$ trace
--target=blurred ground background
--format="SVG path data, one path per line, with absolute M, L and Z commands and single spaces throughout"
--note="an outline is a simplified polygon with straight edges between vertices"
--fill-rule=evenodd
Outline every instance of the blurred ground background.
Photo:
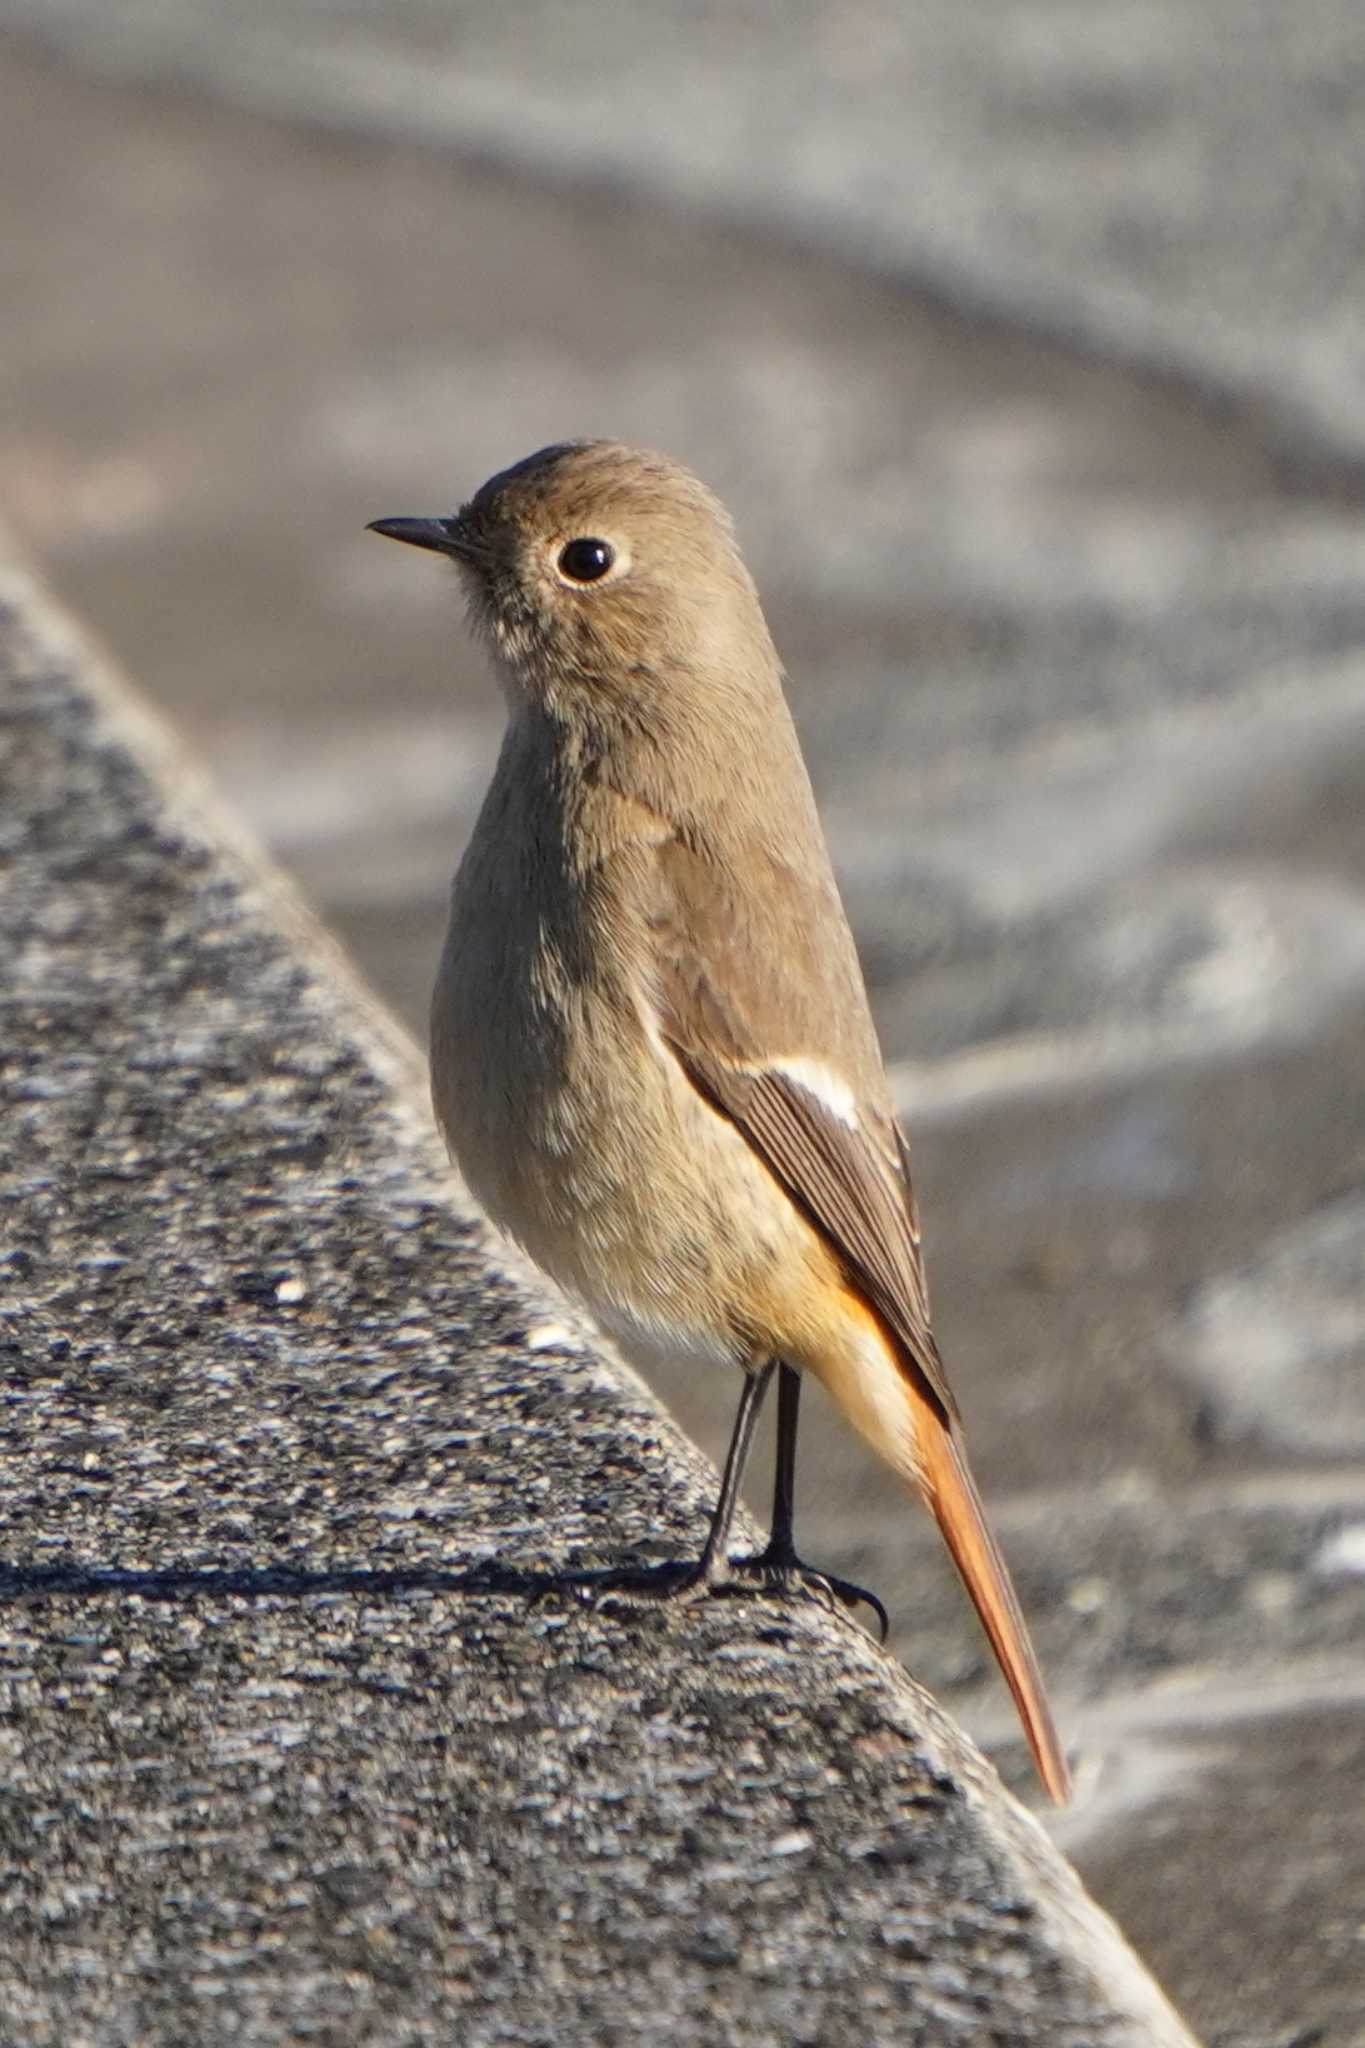
M 730 501 L 768 603 L 914 1142 L 942 1337 L 1065 1724 L 1080 1751 L 1080 1799 L 1056 1831 L 1195 2023 L 1221 2048 L 1345 2048 L 1365 2040 L 1365 358 L 1365 38 L 1352 0 L 1269 10 L 1245 0 L 1002 0 L 960 5 L 434 5 L 333 0 L 0 0 L 0 507 L 54 583 L 161 702 L 396 1007 L 420 1030 L 448 879 L 496 747 L 500 714 L 437 565 L 364 536 L 369 517 L 449 509 L 491 470 L 547 440 L 585 431 L 648 440 L 693 463 Z M 905 1659 L 1026 1782 L 1002 1689 L 923 1518 L 814 1411 L 803 1451 L 803 1549 L 885 1595 Z M 734 1390 L 660 1380 L 661 1391 L 703 1442 L 722 1445 Z

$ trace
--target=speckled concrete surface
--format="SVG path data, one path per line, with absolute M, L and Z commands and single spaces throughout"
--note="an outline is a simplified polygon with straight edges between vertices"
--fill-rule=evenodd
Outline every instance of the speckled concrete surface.
M 494 1266 L 477 1228 L 457 1211 L 393 1034 L 371 1016 L 294 909 L 225 847 L 187 789 L 165 796 L 175 763 L 129 708 L 72 669 L 80 654 L 6 575 L 0 599 L 0 888 L 4 1490 L 0 1506 L 0 2038 L 54 2048 L 188 2042 L 684 2042 L 1177 2043 L 1190 2038 L 1047 1842 L 923 1695 L 852 1626 L 814 1606 L 735 1598 L 677 1611 L 579 1598 L 561 1574 L 600 1559 L 688 1547 L 704 1525 L 706 1470 L 626 1371 L 596 1360 Z

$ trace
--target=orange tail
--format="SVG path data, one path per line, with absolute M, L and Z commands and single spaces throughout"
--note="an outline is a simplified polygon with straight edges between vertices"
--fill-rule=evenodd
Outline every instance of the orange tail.
M 961 1444 L 912 1359 L 872 1308 L 850 1288 L 843 1288 L 828 1342 L 811 1352 L 810 1363 L 848 1419 L 866 1440 L 925 1496 L 974 1605 L 1014 1699 L 1043 1785 L 1059 1805 L 1070 1799 L 1070 1777 L 1025 1622 L 1005 1561 L 990 1529 Z
M 1060 1805 L 1070 1800 L 1070 1773 L 1045 1694 L 1041 1673 L 1009 1571 L 990 1527 L 961 1443 L 907 1374 L 906 1387 L 914 1407 L 916 1446 L 922 1465 L 922 1485 L 941 1532 L 968 1591 L 1014 1699 L 1041 1779 L 1052 1799 Z

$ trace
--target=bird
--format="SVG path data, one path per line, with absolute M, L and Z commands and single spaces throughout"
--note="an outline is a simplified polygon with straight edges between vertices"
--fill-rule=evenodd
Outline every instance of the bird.
M 930 1507 L 1011 1691 L 1044 1788 L 1060 1804 L 1069 1797 L 1069 1769 L 1019 1602 L 968 1463 L 961 1415 L 933 1333 L 910 1162 L 771 635 L 726 508 L 687 467 L 649 450 L 587 438 L 549 445 L 491 477 L 454 515 L 376 519 L 369 530 L 452 560 L 509 712 L 496 768 L 456 876 L 430 1020 L 433 1104 L 453 1158 L 481 1207 L 614 1338 L 740 1371 L 740 1400 L 709 1532 L 698 1560 L 672 1572 L 669 1588 L 699 1596 L 744 1573 L 777 1591 L 806 1586 L 852 1602 L 862 1590 L 804 1565 L 794 1541 L 795 1455 L 803 1374 L 814 1373 L 853 1428 Z M 774 1378 L 779 1390 L 771 1539 L 757 1558 L 730 1560 L 727 1540 L 759 1410 Z

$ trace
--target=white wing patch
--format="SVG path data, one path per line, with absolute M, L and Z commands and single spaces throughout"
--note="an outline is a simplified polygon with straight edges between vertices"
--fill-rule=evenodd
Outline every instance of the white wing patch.
M 819 1104 L 823 1110 L 851 1132 L 860 1129 L 856 1098 L 852 1089 L 842 1076 L 821 1061 L 801 1054 L 761 1061 L 726 1062 L 733 1072 L 761 1077 L 765 1072 L 779 1074 Z M 639 1001 L 637 1011 L 652 1049 L 671 1064 L 677 1066 L 677 1054 L 662 1031 L 659 1017 L 652 1004 Z
M 832 1116 L 850 1130 L 857 1130 L 859 1122 L 856 1101 L 852 1090 L 840 1075 L 819 1061 L 802 1056 L 778 1058 L 768 1063 L 770 1070 L 777 1072 L 813 1098 Z

